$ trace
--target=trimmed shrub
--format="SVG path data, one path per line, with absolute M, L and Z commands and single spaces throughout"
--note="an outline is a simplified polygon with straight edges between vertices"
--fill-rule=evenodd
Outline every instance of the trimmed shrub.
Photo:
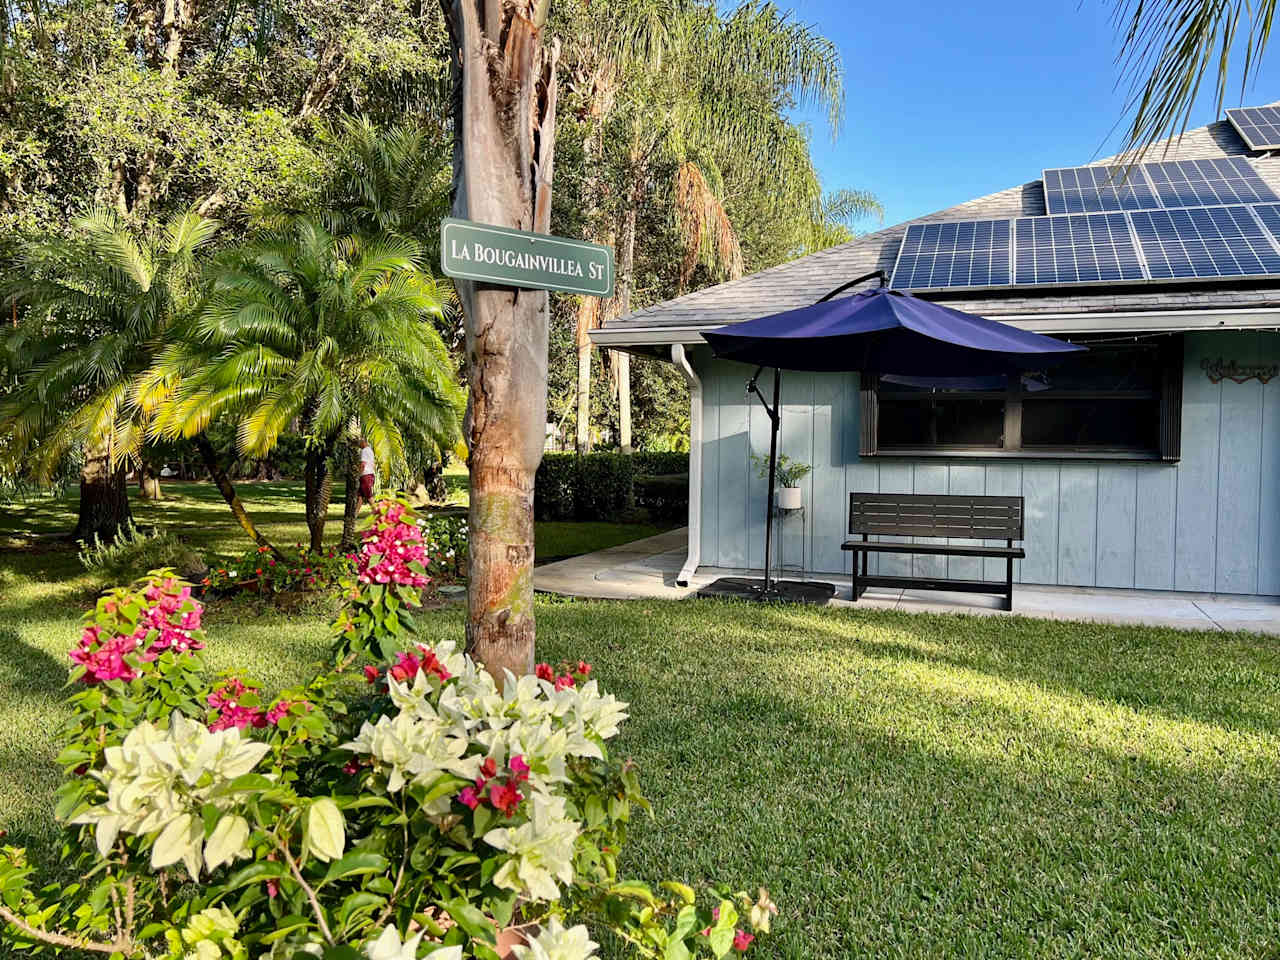
M 544 456 L 535 481 L 535 515 L 538 520 L 565 521 L 616 521 L 644 515 L 651 519 L 685 522 L 688 508 L 688 455 L 680 453 L 636 453 L 631 455 L 603 452 L 584 455 L 570 454 L 548 454 Z

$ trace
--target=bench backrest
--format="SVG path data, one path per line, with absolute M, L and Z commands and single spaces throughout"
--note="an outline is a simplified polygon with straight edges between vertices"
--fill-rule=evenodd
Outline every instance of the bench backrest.
M 1023 498 L 1018 496 L 980 496 L 850 493 L 849 533 L 892 536 L 948 537 L 999 540 L 1023 540 Z

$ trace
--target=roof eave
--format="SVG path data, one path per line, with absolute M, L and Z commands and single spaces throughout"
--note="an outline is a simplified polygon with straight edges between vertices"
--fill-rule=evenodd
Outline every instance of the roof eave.
M 1154 311 L 1011 315 L 998 318 L 1020 329 L 1054 335 L 1109 333 L 1181 332 L 1221 329 L 1280 329 L 1280 309 L 1239 308 L 1178 311 Z M 589 335 L 593 344 L 601 348 L 617 349 L 676 344 L 705 344 L 701 332 L 725 326 L 723 321 L 705 324 L 669 325 L 647 327 L 636 324 L 621 326 L 607 326 L 590 331 Z

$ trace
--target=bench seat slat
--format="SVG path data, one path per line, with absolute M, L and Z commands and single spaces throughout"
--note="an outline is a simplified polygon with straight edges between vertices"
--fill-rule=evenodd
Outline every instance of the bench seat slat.
M 921 555 L 942 555 L 988 557 L 1011 557 L 1017 559 L 1025 558 L 1024 548 L 1016 547 L 934 544 L 846 541 L 842 546 L 843 551 L 865 551 L 871 553 L 901 553 Z

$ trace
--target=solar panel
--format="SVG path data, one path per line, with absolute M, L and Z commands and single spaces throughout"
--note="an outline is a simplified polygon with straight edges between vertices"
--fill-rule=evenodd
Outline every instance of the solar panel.
M 965 287 L 1003 286 L 1010 284 L 1010 223 L 1007 219 L 963 222 L 939 222 L 910 225 L 900 249 L 891 284 L 900 289 L 927 289 Z
M 1153 185 L 1161 205 L 1167 208 L 1278 201 L 1279 197 L 1261 179 L 1246 159 L 1238 156 L 1210 159 L 1175 161 L 1144 164 L 1143 168 Z
M 1280 253 L 1247 207 L 1235 206 L 1135 212 L 1130 214 L 1145 260 L 1148 274 L 1152 279 L 1197 278 L 1280 274 Z
M 1047 209 L 1050 214 L 1081 213 L 1159 208 L 1149 183 L 1139 167 L 1130 168 L 1097 166 L 1093 167 L 1053 168 L 1044 170 L 1044 185 Z
M 1258 204 L 1251 208 L 1272 236 L 1280 244 L 1280 204 Z
M 1226 111 L 1227 116 L 1250 150 L 1261 150 L 1280 149 L 1280 107 L 1233 108 Z
M 1067 284 L 1146 279 L 1124 212 L 1111 213 L 1019 218 L 1015 223 L 1015 284 Z

